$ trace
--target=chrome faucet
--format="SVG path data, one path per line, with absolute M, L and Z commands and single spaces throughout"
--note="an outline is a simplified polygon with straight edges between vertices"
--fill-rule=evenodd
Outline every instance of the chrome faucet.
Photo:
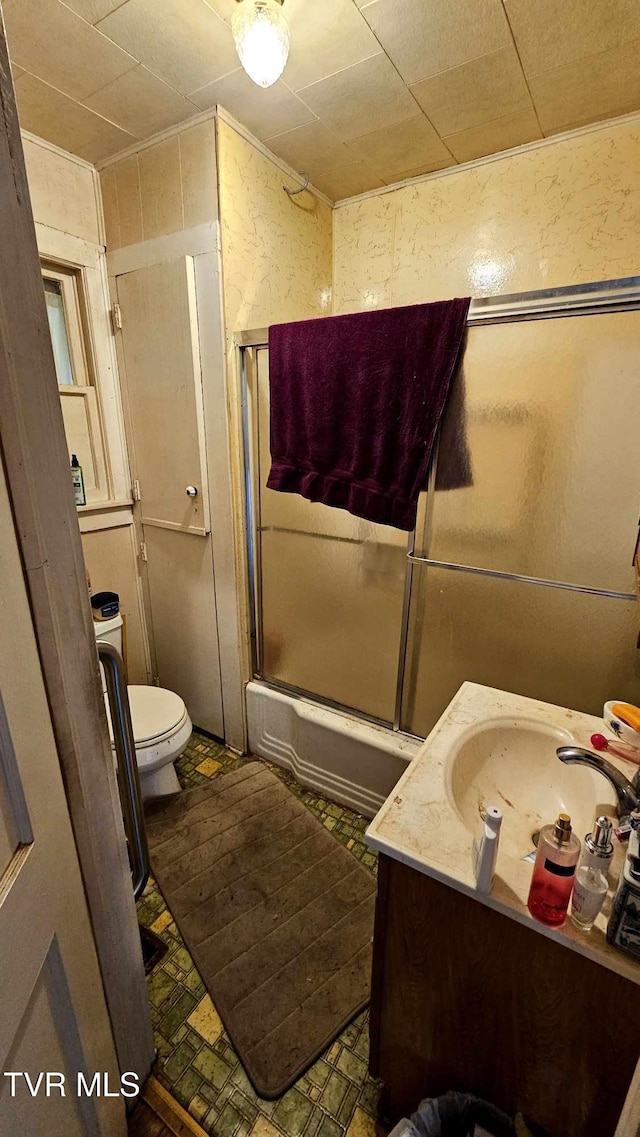
M 640 807 L 640 768 L 631 782 L 611 763 L 596 753 L 576 746 L 563 746 L 556 749 L 557 757 L 566 764 L 582 764 L 593 768 L 605 777 L 613 787 L 617 795 L 620 824 L 620 829 L 625 826 L 632 811 Z

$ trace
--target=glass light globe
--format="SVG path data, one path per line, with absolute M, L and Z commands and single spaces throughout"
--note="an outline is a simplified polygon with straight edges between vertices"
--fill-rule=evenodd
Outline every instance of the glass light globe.
M 278 0 L 241 0 L 233 16 L 231 26 L 237 52 L 243 68 L 254 82 L 264 88 L 271 86 L 282 74 L 288 58 L 290 41 L 289 29 Z

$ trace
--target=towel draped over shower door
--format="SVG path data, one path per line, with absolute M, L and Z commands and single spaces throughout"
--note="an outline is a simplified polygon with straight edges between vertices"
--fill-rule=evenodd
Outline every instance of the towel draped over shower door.
M 466 298 L 276 325 L 269 329 L 272 464 L 267 483 L 270 489 L 299 494 L 308 499 L 346 510 L 366 520 L 407 530 L 414 529 L 418 496 L 425 483 L 436 434 L 461 349 L 470 300 Z

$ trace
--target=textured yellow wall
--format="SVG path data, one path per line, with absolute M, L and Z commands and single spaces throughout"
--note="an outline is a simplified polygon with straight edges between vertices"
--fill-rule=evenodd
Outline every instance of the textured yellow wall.
M 477 296 L 524 291 L 636 275 L 640 266 L 640 122 L 639 118 L 467 169 L 436 176 L 430 180 L 337 208 L 334 213 L 334 309 L 336 313 L 415 303 L 464 294 Z
M 332 209 L 307 192 L 291 198 L 281 188 L 288 178 L 280 169 L 227 124 L 218 120 L 219 201 L 222 247 L 226 328 L 229 336 L 235 331 L 329 314 L 331 307 Z

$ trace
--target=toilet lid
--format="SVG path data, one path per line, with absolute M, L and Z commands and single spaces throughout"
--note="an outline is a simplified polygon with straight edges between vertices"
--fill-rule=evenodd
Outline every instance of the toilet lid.
M 146 685 L 128 685 L 128 693 L 134 738 L 136 746 L 170 733 L 186 718 L 186 708 L 184 702 L 178 695 L 165 689 Z M 105 695 L 110 731 L 112 735 L 111 724 L 107 700 Z

